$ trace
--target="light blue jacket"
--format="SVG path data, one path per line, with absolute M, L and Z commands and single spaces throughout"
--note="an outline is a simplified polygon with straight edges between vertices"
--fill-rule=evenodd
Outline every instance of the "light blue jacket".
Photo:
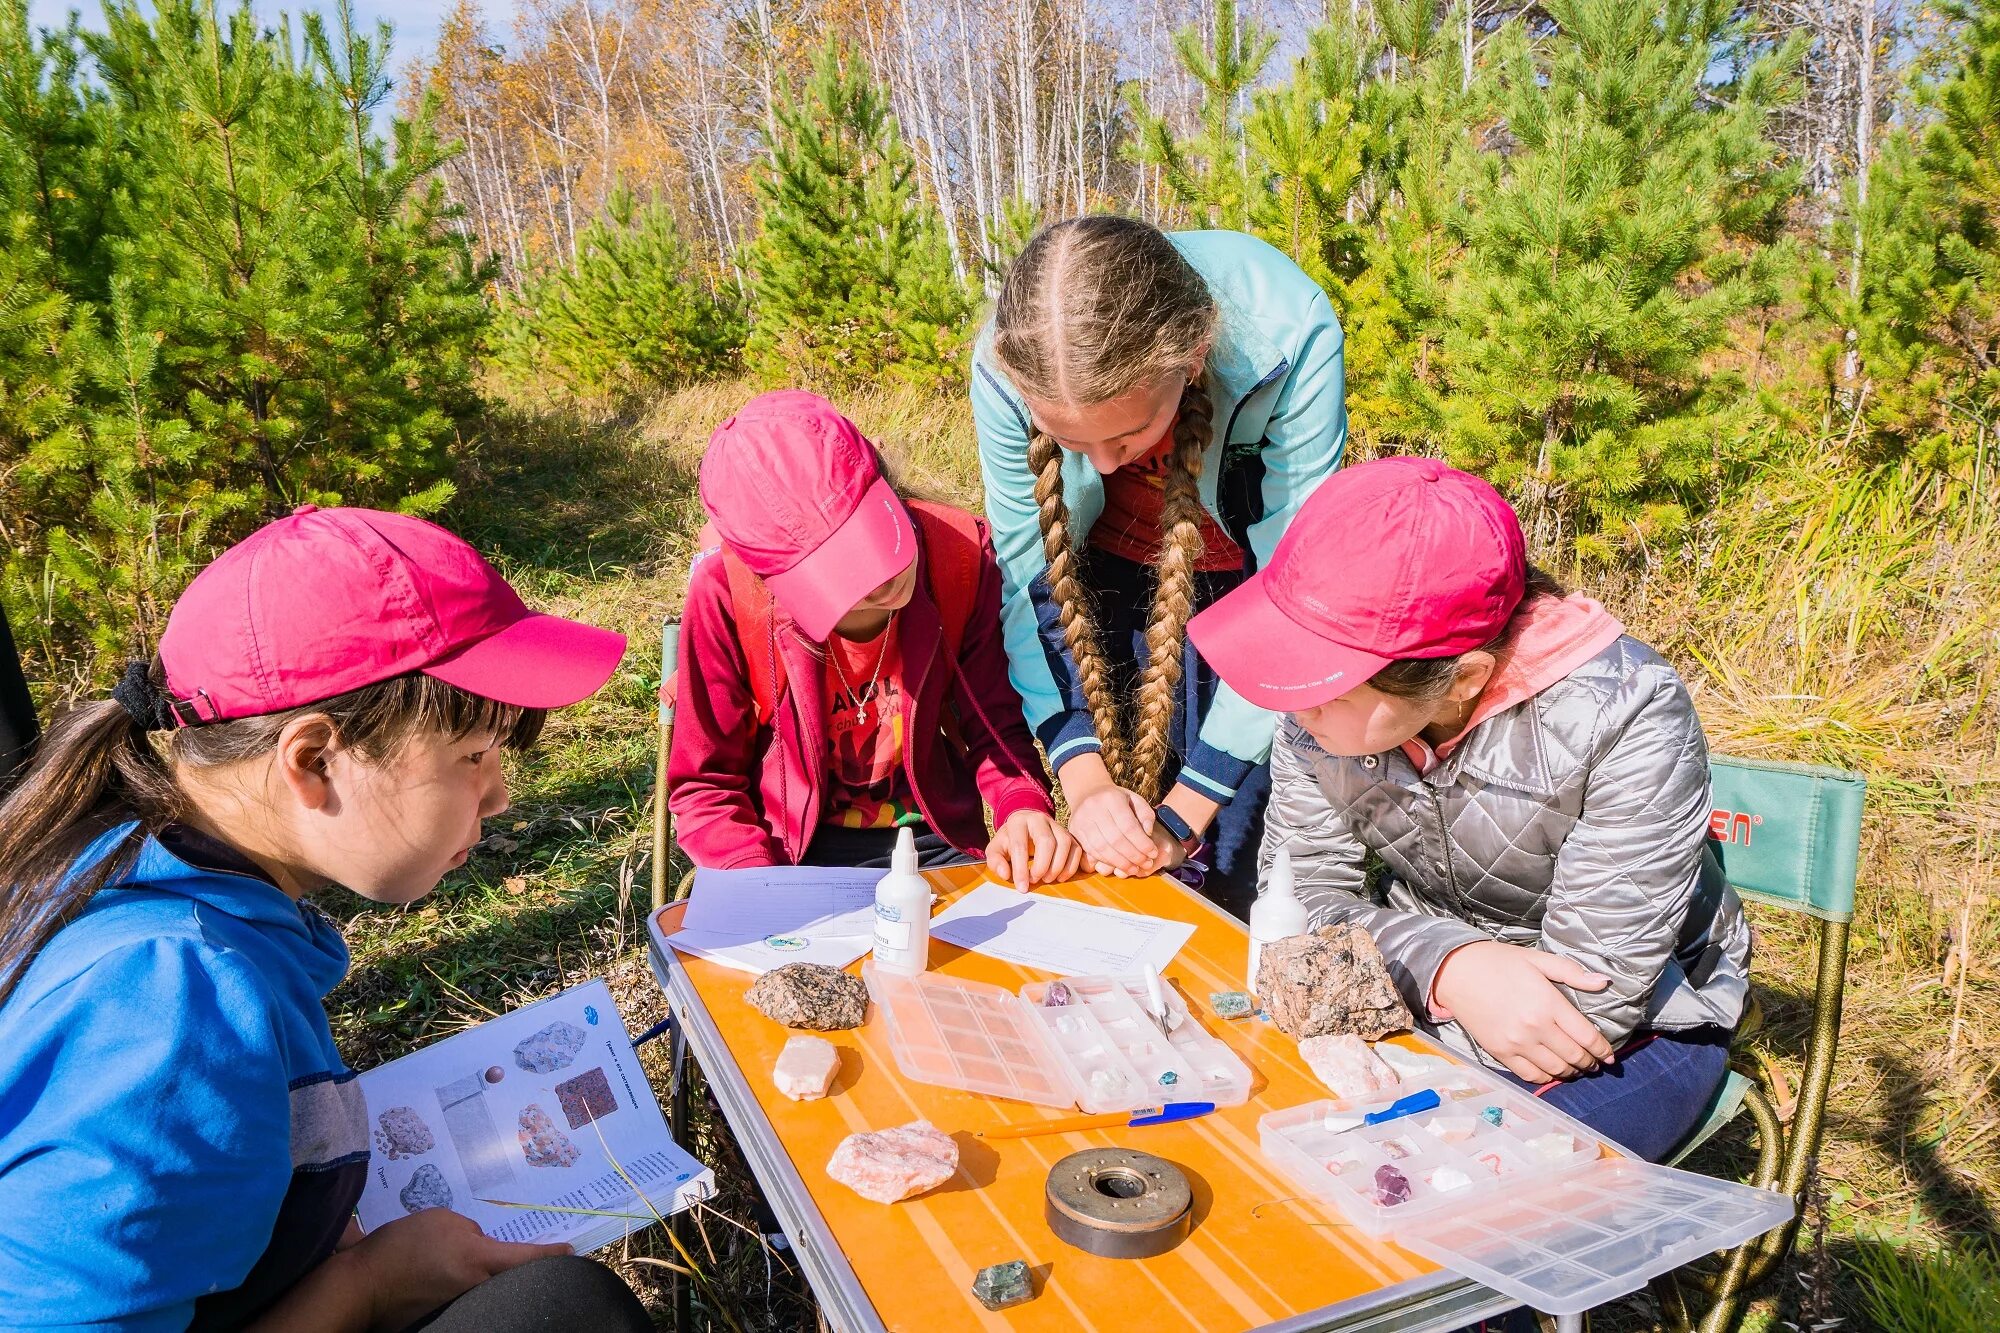
M 1344 400 L 1344 334 L 1324 292 L 1281 251 L 1261 240 L 1235 231 L 1173 232 L 1169 238 L 1203 276 L 1222 310 L 1221 329 L 1206 361 L 1216 433 L 1205 456 L 1199 487 L 1203 505 L 1245 551 L 1245 575 L 1262 566 L 1305 499 L 1341 464 L 1348 432 Z M 985 490 L 986 511 L 1003 573 L 1003 620 L 1012 681 L 1052 767 L 1099 747 L 1076 669 L 1056 618 L 1028 459 L 1029 411 L 991 356 L 989 327 L 975 348 L 971 391 Z M 1277 715 L 1253 706 L 1224 683 L 1200 723 L 1194 752 L 1185 756 L 1180 781 L 1226 805 L 1248 773 L 1270 752 Z M 1104 509 L 1104 481 L 1084 454 L 1065 453 L 1062 476 L 1075 539 L 1082 544 Z

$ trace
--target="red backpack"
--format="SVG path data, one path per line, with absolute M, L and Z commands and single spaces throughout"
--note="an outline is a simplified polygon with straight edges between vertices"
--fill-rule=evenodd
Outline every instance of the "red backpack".
M 956 665 L 980 585 L 983 543 L 975 517 L 955 507 L 918 500 L 904 501 L 915 518 L 928 590 L 940 613 L 943 647 L 949 664 Z M 729 585 L 732 613 L 745 657 L 759 727 L 769 726 L 785 681 L 783 659 L 776 651 L 775 608 L 768 586 L 723 543 L 712 522 L 702 528 L 691 570 L 710 557 L 722 558 Z M 676 700 L 677 663 L 660 688 L 660 698 L 670 709 Z

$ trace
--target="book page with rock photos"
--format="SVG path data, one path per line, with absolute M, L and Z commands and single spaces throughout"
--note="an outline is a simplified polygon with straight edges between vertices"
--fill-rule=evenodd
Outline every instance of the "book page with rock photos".
M 358 1077 L 368 1107 L 372 1144 L 369 1181 L 356 1211 L 365 1231 L 425 1208 L 445 1207 L 472 1218 L 489 1235 L 504 1241 L 569 1244 L 585 1254 L 713 1193 L 713 1173 L 674 1143 L 605 982 L 597 979 L 457 1034 Z

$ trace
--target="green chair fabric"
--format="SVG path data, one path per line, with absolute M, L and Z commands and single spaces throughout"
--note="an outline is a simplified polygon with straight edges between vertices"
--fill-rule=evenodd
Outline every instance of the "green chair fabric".
M 1744 897 L 1843 923 L 1852 918 L 1865 783 L 1858 775 L 1823 766 L 1715 757 L 1710 765 L 1714 808 L 1709 831 L 1728 880 Z
M 1753 1083 L 1751 1078 L 1731 1068 L 1719 1088 L 1702 1124 L 1668 1161 L 1668 1165 L 1677 1166 L 1740 1114 Z

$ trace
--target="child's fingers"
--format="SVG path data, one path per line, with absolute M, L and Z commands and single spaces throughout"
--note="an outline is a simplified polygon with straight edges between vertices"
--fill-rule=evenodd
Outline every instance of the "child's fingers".
M 1565 1001 L 1557 1015 L 1557 1025 L 1562 1032 L 1588 1054 L 1593 1064 L 1606 1064 L 1615 1062 L 1615 1049 L 1590 1019 Z
M 986 851 L 986 858 L 989 874 L 998 880 L 1009 881 L 1014 879 L 1011 860 L 1008 852 L 1006 834 L 1003 830 L 990 841 Z
M 1028 884 L 1050 883 L 1058 851 L 1056 830 L 1052 827 L 1038 829 L 1039 835 L 1032 839 L 1034 845 L 1028 878 Z
M 1528 951 L 1530 958 L 1550 981 L 1578 990 L 1589 992 L 1600 992 L 1610 984 L 1610 978 L 1594 972 L 1576 960 L 1565 956 L 1536 949 Z

